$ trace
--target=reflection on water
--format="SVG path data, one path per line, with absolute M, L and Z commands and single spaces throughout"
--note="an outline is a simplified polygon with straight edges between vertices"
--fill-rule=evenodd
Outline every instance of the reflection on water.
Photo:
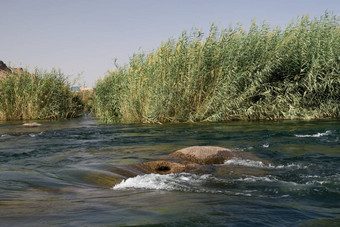
M 256 225 L 266 226 L 289 225 L 336 225 L 340 220 L 340 120 L 306 121 L 250 122 L 153 125 L 120 124 L 116 125 L 99 125 L 95 119 L 78 119 L 66 121 L 41 121 L 42 127 L 28 128 L 22 126 L 22 122 L 0 122 L 0 225 L 30 226 L 49 225 L 73 226 L 92 225 L 139 225 L 182 226 L 233 225 L 237 226 Z M 134 164 L 147 161 L 161 159 L 176 150 L 193 145 L 210 145 L 231 148 L 239 152 L 248 152 L 256 155 L 264 160 L 233 159 L 219 165 L 214 165 L 212 171 L 204 173 L 181 173 L 164 175 L 154 174 L 141 174 Z

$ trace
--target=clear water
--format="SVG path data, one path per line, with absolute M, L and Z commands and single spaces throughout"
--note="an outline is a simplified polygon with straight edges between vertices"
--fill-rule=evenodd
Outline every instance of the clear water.
M 21 126 L 22 122 L 0 122 L 0 226 L 128 226 L 139 225 L 172 226 L 315 226 L 340 226 L 340 120 L 259 122 L 238 122 L 206 124 L 132 125 L 131 124 L 101 125 L 94 119 L 78 119 L 67 121 L 41 122 L 42 126 L 35 128 L 26 128 Z M 210 145 L 231 148 L 241 152 L 248 152 L 259 156 L 264 161 L 242 160 L 234 159 L 213 167 L 212 171 L 200 174 L 185 173 L 164 175 L 150 174 L 129 177 L 127 173 L 133 171 L 134 164 L 146 161 L 160 159 L 174 151 L 191 145 Z

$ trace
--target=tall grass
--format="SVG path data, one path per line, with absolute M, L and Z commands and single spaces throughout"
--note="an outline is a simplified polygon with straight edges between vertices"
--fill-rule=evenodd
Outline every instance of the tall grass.
M 61 72 L 54 70 L 48 73 L 37 70 L 32 74 L 26 71 L 19 73 L 10 73 L 0 78 L 0 120 L 14 120 L 37 119 L 60 119 L 74 117 L 82 110 L 82 102 L 71 91 L 65 76 Z
M 340 105 L 340 36 L 339 17 L 326 13 L 319 18 L 310 19 L 308 15 L 301 17 L 287 25 L 285 29 L 273 28 L 264 23 L 259 25 L 254 21 L 248 31 L 239 26 L 220 30 L 212 24 L 208 37 L 204 37 L 199 29 L 188 33 L 184 31 L 177 40 L 171 39 L 161 44 L 159 48 L 148 54 L 143 52 L 132 55 L 129 66 L 119 67 L 113 71 L 108 73 L 104 79 L 97 82 L 95 96 L 95 107 L 97 116 L 104 122 L 167 122 L 222 121 L 238 119 L 305 119 L 329 117 L 339 117 Z

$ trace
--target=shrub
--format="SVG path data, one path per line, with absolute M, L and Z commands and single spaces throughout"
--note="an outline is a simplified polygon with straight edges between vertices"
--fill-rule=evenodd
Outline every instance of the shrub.
M 219 30 L 216 26 L 212 25 L 208 36 L 205 39 L 199 29 L 188 33 L 184 31 L 177 40 L 171 39 L 161 44 L 159 48 L 148 54 L 143 52 L 133 55 L 127 67 L 119 67 L 114 71 L 108 73 L 104 79 L 97 82 L 95 96 L 95 107 L 97 116 L 104 122 L 113 122 L 118 120 L 124 122 L 165 122 L 224 121 L 238 119 L 305 119 L 325 117 L 339 117 L 340 103 L 340 38 L 339 17 L 326 13 L 319 18 L 311 19 L 307 16 L 298 17 L 297 21 L 291 23 L 283 30 L 279 28 L 272 28 L 266 23 L 259 25 L 254 21 L 247 32 L 240 26 L 233 28 Z
M 75 100 L 75 96 L 71 91 L 65 76 L 60 71 L 53 70 L 48 73 L 37 70 L 31 74 L 26 71 L 15 73 L 8 73 L 0 79 L 0 120 L 13 120 L 36 119 L 60 119 L 74 117 L 78 115 L 81 110 L 81 102 Z

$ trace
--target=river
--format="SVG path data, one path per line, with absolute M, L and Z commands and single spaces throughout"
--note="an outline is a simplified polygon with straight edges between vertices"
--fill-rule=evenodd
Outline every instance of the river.
M 72 120 L 58 121 L 38 121 L 43 125 L 32 128 L 23 127 L 21 122 L 0 122 L 0 226 L 151 226 L 312 226 L 340 226 L 340 120 L 286 121 L 268 121 L 215 123 L 169 124 L 160 125 L 132 124 L 100 125 L 93 117 Z M 149 174 L 132 177 L 124 177 L 123 170 L 127 170 L 137 163 L 159 159 L 179 149 L 194 145 L 205 145 L 220 146 L 254 154 L 265 161 L 258 161 L 234 159 L 215 166 L 218 171 L 200 174 L 184 173 L 162 175 Z M 119 175 L 123 181 L 117 179 Z

